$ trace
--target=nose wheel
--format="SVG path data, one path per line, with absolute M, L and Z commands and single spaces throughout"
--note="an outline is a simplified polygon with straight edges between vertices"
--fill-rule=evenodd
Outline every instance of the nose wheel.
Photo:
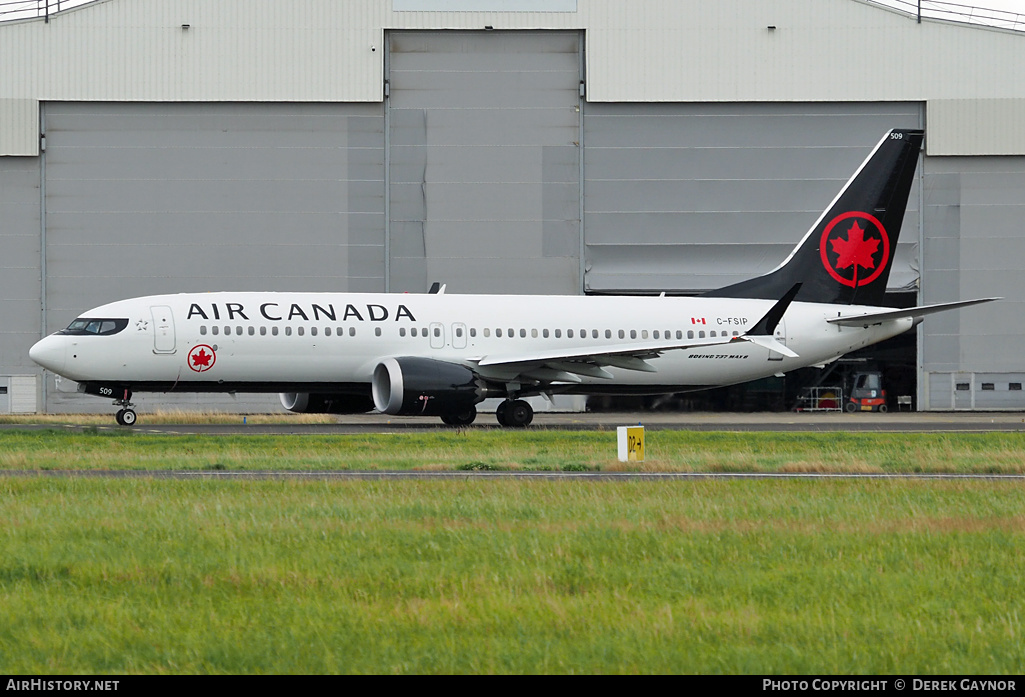
M 122 408 L 116 414 L 115 418 L 118 425 L 125 426 L 131 426 L 135 424 L 137 420 L 137 414 L 132 408 L 131 398 L 132 392 L 126 388 L 123 393 L 122 398 L 114 400 L 114 405 Z
M 132 409 L 126 408 L 118 411 L 115 418 L 118 424 L 122 426 L 131 426 L 135 424 L 137 419 L 136 412 Z

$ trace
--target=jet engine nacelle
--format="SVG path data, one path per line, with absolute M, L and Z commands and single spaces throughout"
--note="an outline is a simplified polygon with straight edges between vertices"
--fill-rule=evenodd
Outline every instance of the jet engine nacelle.
M 412 357 L 385 358 L 375 367 L 372 383 L 372 392 L 374 404 L 379 411 L 392 415 L 431 415 L 436 416 L 465 412 L 484 399 L 486 391 L 482 383 L 472 371 L 464 366 L 432 359 Z
M 282 405 L 287 410 L 298 413 L 355 414 L 371 411 L 374 407 L 373 400 L 364 395 L 338 394 L 284 393 L 279 393 L 279 398 Z

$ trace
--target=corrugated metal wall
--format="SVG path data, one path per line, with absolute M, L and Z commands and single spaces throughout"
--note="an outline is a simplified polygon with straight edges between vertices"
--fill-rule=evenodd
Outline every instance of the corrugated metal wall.
M 925 242 L 922 257 L 922 303 L 933 303 L 980 297 L 1003 296 L 1003 301 L 965 310 L 928 317 L 921 327 L 920 359 L 922 366 L 919 403 L 923 409 L 977 408 L 1025 408 L 1025 393 L 1021 389 L 1024 372 L 1019 348 L 1025 339 L 1025 331 L 1018 319 L 1025 315 L 1025 287 L 1021 259 L 1025 258 L 1025 237 L 1022 233 L 1022 221 L 1025 217 L 1025 157 L 932 158 L 926 158 L 925 195 Z
M 390 199 L 390 290 L 424 292 L 433 281 L 447 282 L 453 292 L 532 293 L 578 293 L 580 244 L 580 95 L 582 39 L 577 32 L 481 32 L 389 32 L 388 164 Z
M 40 338 L 41 310 L 41 280 L 40 159 L 36 157 L 0 157 L 0 375 L 35 373 L 38 368 L 28 357 L 29 347 Z
M 922 127 L 922 104 L 910 103 L 721 104 L 587 104 L 585 112 L 585 290 L 603 292 L 639 292 L 656 290 L 696 292 L 722 287 L 772 270 L 785 258 L 888 129 L 898 127 Z M 913 187 L 890 281 L 892 290 L 912 285 L 918 277 L 917 252 L 919 237 L 918 184 Z

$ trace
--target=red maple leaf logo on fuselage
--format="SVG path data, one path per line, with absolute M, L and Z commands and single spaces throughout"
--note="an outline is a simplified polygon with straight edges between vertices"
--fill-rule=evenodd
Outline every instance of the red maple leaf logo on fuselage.
M 188 356 L 187 364 L 190 369 L 196 372 L 204 372 L 212 368 L 216 361 L 216 353 L 210 346 L 201 344 L 192 348 Z

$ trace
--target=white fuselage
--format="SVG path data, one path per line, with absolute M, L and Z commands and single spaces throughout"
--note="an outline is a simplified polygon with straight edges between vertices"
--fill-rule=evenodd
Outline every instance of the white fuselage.
M 739 383 L 833 360 L 844 354 L 904 332 L 914 325 L 910 317 L 861 327 L 827 324 L 826 319 L 880 308 L 795 302 L 788 307 L 774 336 L 799 356 L 790 358 L 740 339 L 774 305 L 770 300 L 714 298 L 291 293 L 224 292 L 151 296 L 110 303 L 81 315 L 88 319 L 128 319 L 125 328 L 113 334 L 55 333 L 32 348 L 32 358 L 51 371 L 80 382 L 122 384 L 164 391 L 278 391 L 310 389 L 325 385 L 370 385 L 375 367 L 386 357 L 425 357 L 472 367 L 482 378 L 497 383 L 514 380 L 529 363 L 558 372 L 562 355 L 646 354 L 652 372 L 606 365 L 607 378 L 577 373 L 572 382 L 553 381 L 561 390 L 595 394 L 620 392 L 655 393 Z

